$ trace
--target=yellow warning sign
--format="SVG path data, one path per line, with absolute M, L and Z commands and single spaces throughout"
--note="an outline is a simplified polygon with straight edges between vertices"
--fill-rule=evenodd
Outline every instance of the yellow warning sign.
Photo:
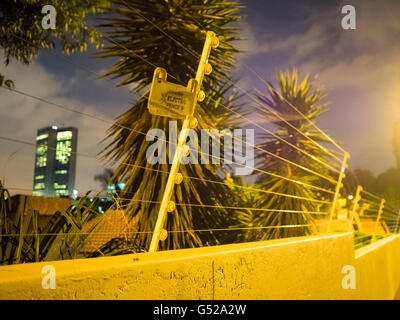
M 167 76 L 166 70 L 162 68 L 156 68 L 153 77 L 152 85 L 150 91 L 150 96 L 148 102 L 148 108 L 150 113 L 154 115 L 163 116 L 173 118 L 184 119 L 185 117 L 193 114 L 195 104 L 197 100 L 196 98 L 198 90 L 198 84 L 197 80 L 193 79 L 190 80 L 187 87 L 169 82 L 166 80 Z

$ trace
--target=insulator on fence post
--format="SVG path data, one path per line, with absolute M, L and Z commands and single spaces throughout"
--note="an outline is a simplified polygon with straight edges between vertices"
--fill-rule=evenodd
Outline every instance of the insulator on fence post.
M 198 123 L 197 119 L 195 117 L 191 117 L 190 122 L 190 127 L 194 129 L 195 128 L 197 127 Z
M 200 90 L 198 93 L 197 100 L 200 102 L 204 101 L 205 97 L 205 94 L 203 90 Z
M 205 66 L 204 71 L 205 75 L 208 75 L 212 73 L 212 68 L 211 64 L 207 63 Z
M 175 176 L 175 181 L 174 179 L 175 184 L 179 184 L 183 181 L 183 177 L 181 173 L 177 173 Z
M 171 201 L 169 201 L 167 205 L 167 212 L 172 212 L 174 211 L 176 207 L 175 202 Z
M 163 241 L 168 237 L 168 232 L 166 231 L 168 230 L 162 229 L 160 233 L 159 238 L 162 242 Z
M 218 37 L 214 37 L 212 41 L 212 48 L 215 49 L 219 46 L 219 41 Z

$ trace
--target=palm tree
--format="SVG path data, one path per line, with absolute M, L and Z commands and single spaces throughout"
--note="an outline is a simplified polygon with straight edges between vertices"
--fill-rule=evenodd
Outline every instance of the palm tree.
M 106 38 L 111 41 L 100 53 L 100 58 L 117 57 L 119 61 L 104 75 L 121 79 L 120 86 L 136 84 L 136 90 L 140 91 L 151 83 L 155 66 L 165 68 L 168 73 L 168 81 L 180 84 L 186 84 L 190 78 L 194 78 L 199 59 L 195 53 L 201 53 L 205 37 L 205 31 L 212 30 L 219 36 L 220 46 L 212 52 L 209 60 L 214 70 L 210 76 L 206 76 L 202 86 L 207 98 L 196 107 L 195 117 L 198 121 L 197 129 L 230 128 L 229 113 L 220 104 L 234 109 L 233 101 L 228 96 L 230 88 L 217 79 L 217 73 L 229 76 L 228 71 L 233 65 L 233 54 L 237 51 L 231 43 L 235 39 L 234 30 L 228 24 L 237 20 L 236 12 L 239 7 L 237 3 L 223 0 L 185 0 L 167 1 L 145 0 L 113 0 L 111 15 L 101 26 L 107 33 Z M 162 129 L 169 136 L 169 119 L 162 117 L 150 115 L 147 109 L 148 94 L 143 94 L 139 100 L 135 101 L 132 107 L 120 116 L 107 134 L 111 141 L 104 151 L 104 158 L 109 161 L 121 161 L 111 180 L 127 182 L 120 198 L 131 200 L 126 211 L 131 218 L 139 214 L 138 232 L 141 232 L 132 239 L 138 246 L 148 248 L 158 214 L 159 206 L 168 176 L 169 164 L 150 165 L 146 160 L 146 151 L 150 144 L 140 132 L 144 133 L 153 128 Z M 181 184 L 175 186 L 172 200 L 179 204 L 174 212 L 168 215 L 166 229 L 186 232 L 169 233 L 167 240 L 160 243 L 160 249 L 170 249 L 236 241 L 234 235 L 228 232 L 222 233 L 205 232 L 197 233 L 189 230 L 226 227 L 234 224 L 235 215 L 227 210 L 213 207 L 202 207 L 201 204 L 222 206 L 235 196 L 227 186 L 209 183 L 199 179 L 222 181 L 219 172 L 222 168 L 215 165 L 183 165 L 180 170 L 183 176 L 194 177 L 198 179 L 185 178 Z M 182 123 L 178 120 L 178 129 Z
M 267 86 L 268 96 L 258 92 L 258 98 L 262 105 L 261 114 L 268 120 L 274 111 L 281 117 L 291 120 L 273 122 L 276 129 L 275 134 L 264 134 L 261 147 L 283 158 L 329 177 L 330 177 L 330 170 L 304 153 L 310 154 L 317 158 L 329 163 L 330 156 L 307 138 L 309 138 L 327 147 L 327 138 L 314 128 L 308 119 L 314 122 L 326 111 L 326 105 L 322 103 L 324 96 L 319 88 L 314 89 L 307 75 L 300 84 L 297 69 L 290 72 L 278 73 L 280 94 L 270 82 Z M 261 169 L 287 178 L 292 180 L 283 179 L 279 177 L 262 174 L 258 177 L 258 182 L 263 189 L 272 192 L 294 196 L 290 197 L 265 193 L 260 194 L 261 206 L 265 208 L 278 210 L 265 212 L 255 212 L 255 224 L 259 226 L 278 226 L 253 233 L 255 238 L 262 240 L 293 236 L 302 236 L 310 233 L 310 227 L 279 228 L 284 225 L 309 225 L 312 221 L 312 216 L 306 212 L 314 212 L 318 210 L 318 203 L 308 199 L 320 199 L 327 195 L 319 193 L 309 185 L 324 185 L 324 180 L 318 176 L 272 156 L 267 156 L 263 153 L 258 156 Z M 301 116 L 288 102 L 297 108 L 308 120 Z M 301 211 L 301 213 L 285 212 L 282 210 L 292 210 Z M 298 183 L 295 181 L 300 181 L 308 185 Z M 288 141 L 292 146 L 282 141 Z
M 226 179 L 226 183 L 231 187 L 232 191 L 241 195 L 230 205 L 238 208 L 242 208 L 237 213 L 238 216 L 237 223 L 234 227 L 238 230 L 235 231 L 236 236 L 240 242 L 247 242 L 251 241 L 257 238 L 253 235 L 260 231 L 254 223 L 256 212 L 258 210 L 252 210 L 252 208 L 261 208 L 260 198 L 259 194 L 258 189 L 253 186 L 247 186 L 244 180 L 237 177 L 233 178 L 228 174 Z

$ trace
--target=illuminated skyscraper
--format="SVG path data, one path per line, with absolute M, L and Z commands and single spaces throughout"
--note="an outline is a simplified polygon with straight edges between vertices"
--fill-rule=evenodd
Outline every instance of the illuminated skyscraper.
M 33 195 L 50 197 L 61 196 L 72 196 L 74 192 L 76 164 L 77 138 L 77 128 L 70 127 L 64 128 L 60 128 L 54 126 L 43 128 L 38 130 L 37 135 L 34 180 L 34 188 Z

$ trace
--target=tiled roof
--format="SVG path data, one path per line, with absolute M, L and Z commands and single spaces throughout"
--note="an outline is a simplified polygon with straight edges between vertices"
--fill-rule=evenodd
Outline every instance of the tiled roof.
M 120 237 L 132 237 L 134 230 L 135 232 L 137 221 L 137 217 L 129 220 L 129 217 L 125 217 L 124 210 L 112 210 L 110 209 L 101 216 L 95 218 L 87 223 L 82 232 L 84 233 L 88 231 L 94 224 L 98 223 L 98 224 L 88 237 L 85 245 L 81 253 L 88 253 L 96 251 L 113 238 Z
M 66 198 L 62 198 L 54 197 L 52 198 L 48 197 L 25 195 L 13 195 L 11 199 L 12 206 L 15 208 L 19 206 L 20 202 L 23 197 L 27 197 L 27 201 L 29 205 L 33 209 L 38 211 L 39 215 L 51 216 L 54 215 L 56 211 L 65 212 L 72 204 L 72 199 Z

